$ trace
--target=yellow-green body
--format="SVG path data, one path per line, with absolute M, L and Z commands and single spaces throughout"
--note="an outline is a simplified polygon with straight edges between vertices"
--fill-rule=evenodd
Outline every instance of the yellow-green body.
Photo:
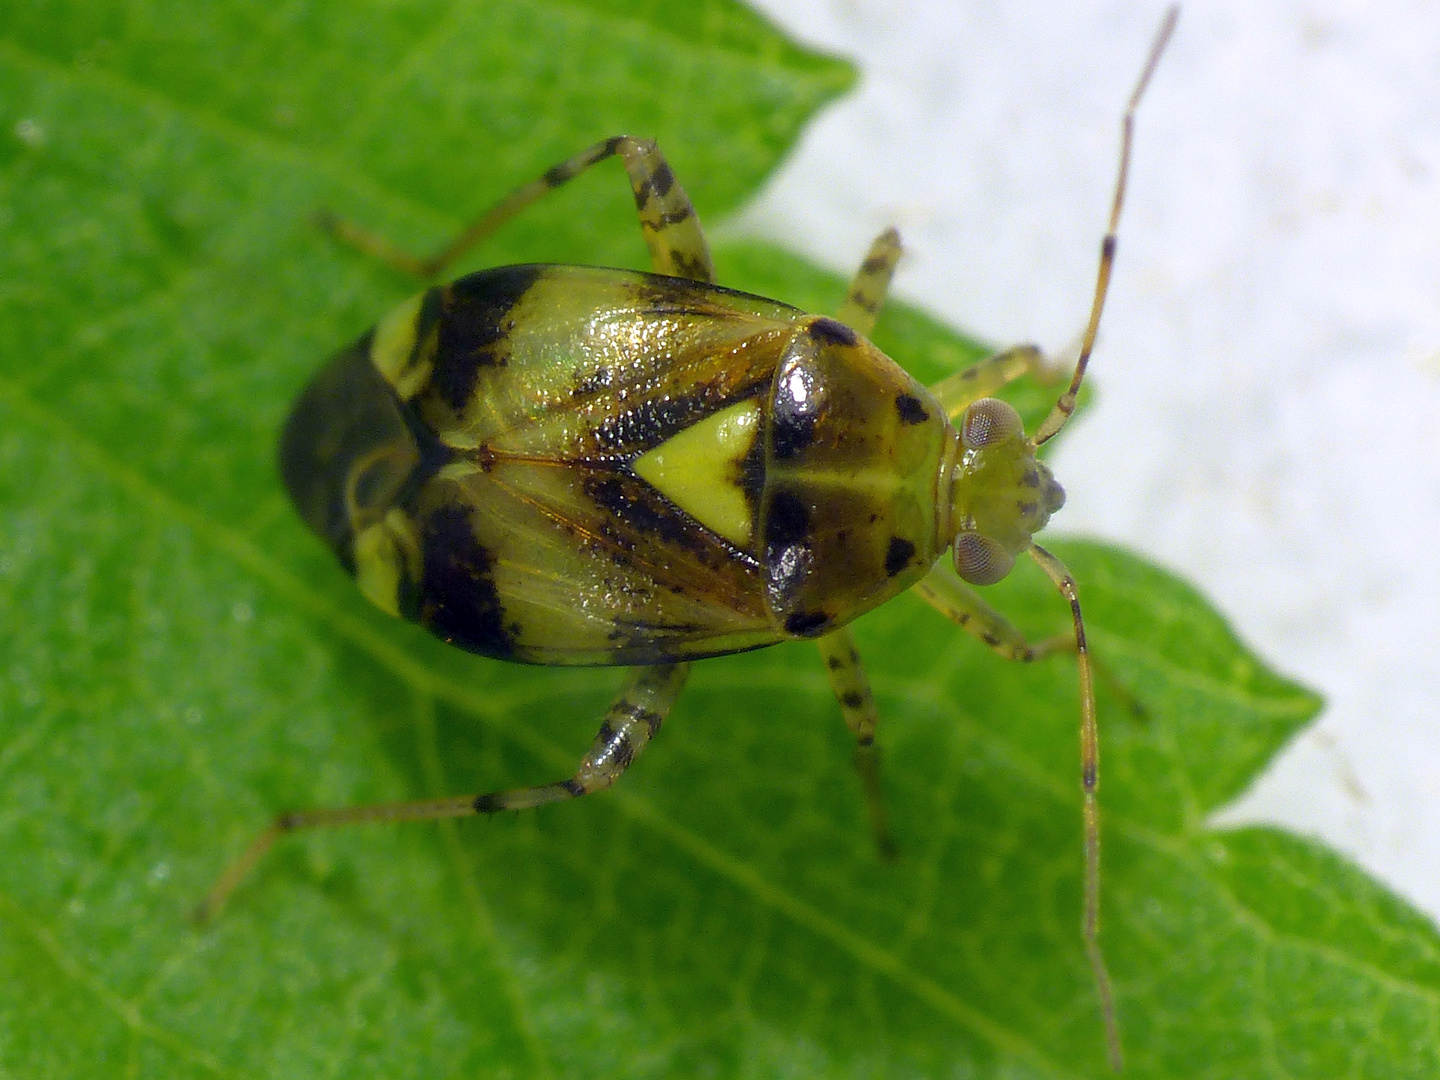
M 1065 499 L 1037 451 L 1072 415 L 1109 283 L 1134 104 L 1175 21 L 1166 20 L 1125 118 L 1121 165 L 1089 323 L 1070 384 L 1031 439 L 1013 408 L 987 394 L 1045 365 L 1038 348 L 1018 345 L 952 375 L 927 391 L 861 336 L 874 325 L 901 250 L 892 229 L 873 242 L 834 320 L 717 286 L 706 240 L 689 199 L 654 142 L 621 134 L 594 144 L 513 191 L 431 258 L 418 258 L 331 214 L 319 218 L 334 234 L 397 268 L 430 280 L 543 195 L 613 156 L 624 165 L 654 273 L 565 266 L 506 266 L 473 274 L 413 296 L 318 372 L 295 405 L 281 438 L 280 469 L 295 505 L 376 605 L 472 652 L 522 663 L 633 666 L 581 764 L 564 780 L 469 796 L 282 814 L 220 878 L 199 911 L 213 914 L 277 838 L 300 828 L 485 814 L 572 799 L 613 785 L 657 733 L 681 692 L 693 659 L 813 637 L 855 748 L 878 850 L 893 853 L 881 792 L 874 697 L 847 623 L 908 588 L 1002 656 L 1029 662 L 1065 648 L 1079 659 L 1086 864 L 1084 934 L 1116 1062 L 1119 1043 L 1098 938 L 1099 883 L 1098 744 L 1090 663 L 1075 583 L 1061 563 L 1031 540 Z M 1075 637 L 1031 643 L 970 587 L 998 581 L 1028 551 L 1071 605 Z
M 562 266 L 512 266 L 479 272 L 412 297 L 318 374 L 293 411 L 281 443 L 281 472 L 301 514 L 334 549 L 373 602 L 474 653 L 533 663 L 643 665 L 680 661 L 825 634 L 913 585 L 950 544 L 950 472 L 959 438 L 930 392 L 841 322 L 699 281 L 619 270 Z

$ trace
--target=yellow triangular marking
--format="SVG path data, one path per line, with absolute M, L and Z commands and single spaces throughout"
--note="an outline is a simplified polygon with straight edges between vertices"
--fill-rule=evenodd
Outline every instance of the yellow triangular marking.
M 748 400 L 729 407 L 688 428 L 635 460 L 633 471 L 687 513 L 719 535 L 741 547 L 749 546 L 753 529 L 752 510 L 740 485 L 742 478 L 741 463 L 751 449 L 758 435 L 760 412 L 757 401 Z

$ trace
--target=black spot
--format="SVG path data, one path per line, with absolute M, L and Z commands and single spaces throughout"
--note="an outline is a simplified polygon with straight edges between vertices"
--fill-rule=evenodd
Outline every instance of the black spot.
M 515 644 L 506 625 L 502 603 L 492 576 L 494 558 L 476 539 L 468 511 L 462 507 L 440 507 L 427 518 L 421 531 L 422 577 L 419 586 L 418 619 L 441 638 L 469 651 L 502 659 L 514 654 Z
M 830 618 L 824 611 L 815 611 L 811 612 L 799 611 L 788 616 L 785 622 L 785 628 L 787 632 L 799 636 L 814 636 L 831 622 Z
M 573 178 L 589 165 L 600 159 L 595 157 L 588 160 L 574 161 L 567 161 L 556 165 L 546 171 L 542 178 L 545 184 L 552 188 L 557 187 Z
M 840 658 L 833 655 L 827 658 L 827 667 L 831 670 L 840 670 L 844 665 L 844 661 Z
M 653 222 L 649 220 L 642 221 L 641 225 L 657 231 L 663 228 L 680 224 L 692 217 L 694 213 L 693 208 L 687 204 L 676 209 L 660 213 Z
M 999 638 L 987 631 L 981 634 L 982 641 L 988 646 L 994 647 L 1000 644 Z
M 792 458 L 810 445 L 814 438 L 815 418 L 798 417 L 776 413 L 772 426 L 772 443 L 776 457 L 781 460 Z
M 810 513 L 805 502 L 795 492 L 782 489 L 771 494 L 766 514 L 763 541 L 763 554 L 769 604 L 776 612 L 794 612 L 799 597 L 814 573 L 814 560 L 810 532 Z
M 669 255 L 679 277 L 709 283 L 712 278 L 712 270 L 707 260 L 687 252 L 679 250 L 673 250 Z
M 848 691 L 841 696 L 841 703 L 845 706 L 852 709 L 857 709 L 863 705 L 865 700 L 863 695 L 854 691 Z
M 786 460 L 799 454 L 811 445 L 815 438 L 815 431 L 823 406 L 825 391 L 817 372 L 802 362 L 785 369 L 777 380 L 772 409 L 770 442 L 776 459 Z
M 914 425 L 922 423 L 929 419 L 929 413 L 918 398 L 905 392 L 896 396 L 895 403 L 898 414 L 902 422 L 908 425 Z
M 668 164 L 662 161 L 659 167 L 636 187 L 634 194 L 637 207 L 643 210 L 646 204 L 652 196 L 663 198 L 674 187 L 675 178 Z
M 861 272 L 872 275 L 893 267 L 893 261 L 890 255 L 886 254 L 868 256 L 861 264 Z
M 808 508 L 795 493 L 783 490 L 776 493 L 772 499 L 766 521 L 765 540 L 767 548 L 782 549 L 798 543 L 807 543 L 810 524 Z
M 852 329 L 836 320 L 826 317 L 820 317 L 811 322 L 808 328 L 808 333 L 813 340 L 822 345 L 855 346 L 858 342 L 858 337 Z
M 514 328 L 513 307 L 544 271 L 545 267 L 529 265 L 494 268 L 463 277 L 441 290 L 437 345 L 430 385 L 454 411 L 461 412 L 472 398 L 481 368 L 504 365 L 508 355 L 506 340 Z
M 505 809 L 504 803 L 500 800 L 498 793 L 477 795 L 471 804 L 475 813 L 480 814 L 493 813 Z
M 908 567 L 916 551 L 915 545 L 906 539 L 892 535 L 886 555 L 885 568 L 887 575 L 893 577 Z

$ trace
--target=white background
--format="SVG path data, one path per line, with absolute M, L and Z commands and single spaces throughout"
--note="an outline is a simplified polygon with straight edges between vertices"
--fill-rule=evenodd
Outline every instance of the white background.
M 1189 4 L 1141 111 L 1116 275 L 1092 372 L 1096 405 L 1073 425 L 1052 463 L 1070 496 L 1057 528 L 1119 541 L 1195 580 L 1265 659 L 1326 695 L 1325 713 L 1221 821 L 1271 821 L 1328 840 L 1432 915 L 1440 917 L 1440 5 L 1429 2 L 1198 0 Z M 908 247 L 895 291 L 995 343 L 1031 341 L 1062 351 L 1083 328 L 1113 178 L 1123 104 L 1164 11 L 1159 1 L 1068 3 L 1042 0 L 760 0 L 759 6 L 801 41 L 856 60 L 862 75 L 856 93 L 823 114 L 766 194 L 738 223 L 848 274 L 880 228 L 897 223 Z

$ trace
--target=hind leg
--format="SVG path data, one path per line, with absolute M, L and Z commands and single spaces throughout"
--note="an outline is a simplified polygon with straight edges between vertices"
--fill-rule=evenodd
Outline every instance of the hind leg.
M 579 797 L 612 785 L 653 738 L 679 695 L 689 673 L 688 663 L 634 669 L 625 687 L 608 709 L 592 747 L 571 777 L 555 782 L 505 791 L 420 801 L 308 810 L 281 814 L 222 875 L 193 914 L 196 922 L 206 922 L 220 910 L 236 888 L 278 839 L 297 831 L 379 822 L 409 821 L 461 817 L 528 808 Z
M 321 227 L 362 252 L 423 280 L 437 277 L 512 218 L 544 196 L 610 156 L 619 156 L 628 174 L 640 224 L 655 272 L 713 283 L 714 275 L 708 247 L 693 207 L 654 141 L 615 135 L 548 169 L 542 176 L 513 191 L 433 255 L 422 258 L 396 248 L 382 238 L 326 211 L 316 216 Z

